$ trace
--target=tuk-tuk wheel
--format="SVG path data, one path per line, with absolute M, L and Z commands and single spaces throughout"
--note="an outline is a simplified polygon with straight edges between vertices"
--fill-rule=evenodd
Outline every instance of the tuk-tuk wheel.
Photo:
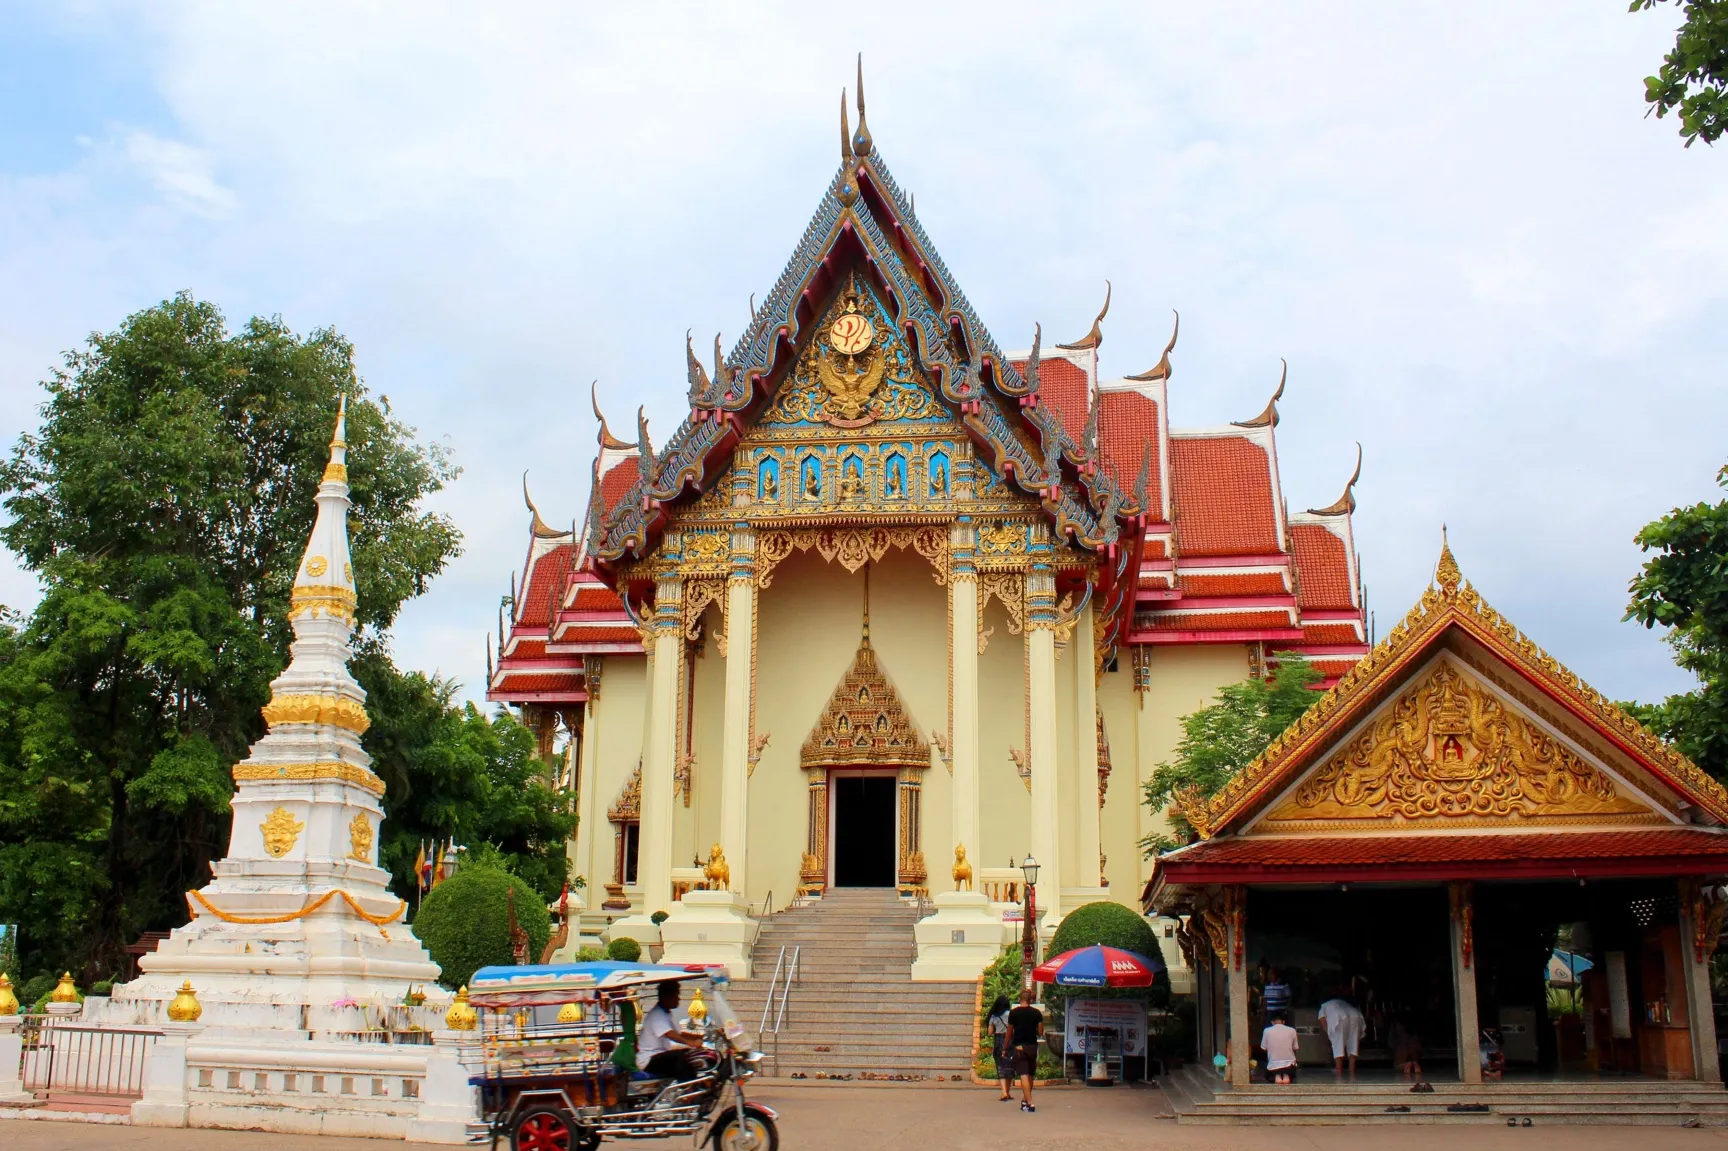
M 742 1126 L 736 1113 L 729 1113 L 714 1132 L 713 1143 L 717 1151 L 778 1151 L 778 1131 L 772 1120 L 753 1112 L 746 1112 Z
M 585 1146 L 578 1131 L 573 1127 L 569 1115 L 560 1108 L 549 1106 L 537 1106 L 523 1112 L 516 1122 L 511 1141 L 512 1151 L 578 1151 Z

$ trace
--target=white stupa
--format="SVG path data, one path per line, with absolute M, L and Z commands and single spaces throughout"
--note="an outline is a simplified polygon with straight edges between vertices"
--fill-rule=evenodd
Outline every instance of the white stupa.
M 192 982 L 210 1025 L 306 1029 L 338 1026 L 330 1006 L 348 1000 L 373 1005 L 400 1003 L 412 987 L 437 995 L 438 968 L 405 923 L 406 905 L 387 889 L 389 874 L 376 863 L 384 784 L 373 772 L 359 738 L 368 725 L 364 692 L 347 670 L 357 602 L 348 542 L 344 403 L 317 498 L 317 519 L 293 586 L 290 617 L 295 636 L 289 667 L 272 684 L 272 699 L 262 711 L 269 731 L 232 770 L 237 786 L 228 854 L 213 866 L 214 882 L 187 895 L 192 920 L 140 961 L 142 977 L 113 989 L 111 1001 L 96 1010 L 114 1021 L 158 1022 L 183 981 Z

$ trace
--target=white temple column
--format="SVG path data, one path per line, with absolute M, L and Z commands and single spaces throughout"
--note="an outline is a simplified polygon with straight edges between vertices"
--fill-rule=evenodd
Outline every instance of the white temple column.
M 1074 729 L 1076 776 L 1077 848 L 1078 874 L 1073 877 L 1074 886 L 1104 886 L 1102 877 L 1098 746 L 1097 739 L 1098 720 L 1092 603 L 1089 599 L 1076 614 L 1071 650 L 1074 680 Z
M 1710 973 L 1710 956 L 1715 947 L 1707 925 L 1710 907 L 1696 880 L 1683 880 L 1680 884 L 1680 947 L 1687 1016 L 1692 1041 L 1695 1078 L 1705 1082 L 1721 1082 Z
M 678 745 L 678 699 L 681 687 L 683 647 L 682 581 L 676 573 L 667 573 L 658 578 L 652 628 L 653 657 L 649 695 L 647 740 L 643 759 L 638 854 L 638 874 L 642 897 L 641 916 L 646 917 L 659 910 L 669 910 L 672 900 L 674 778 Z M 673 533 L 668 532 L 666 552 L 670 556 L 677 551 Z
M 955 847 L 963 847 L 974 868 L 981 866 L 979 787 L 978 631 L 981 627 L 978 578 L 974 565 L 976 530 L 969 517 L 961 516 L 952 528 L 950 537 L 949 596 L 951 671 L 950 696 L 951 702 L 952 830 Z
M 1480 1058 L 1480 1029 L 1477 987 L 1474 966 L 1473 886 L 1469 883 L 1452 883 L 1447 886 L 1450 909 L 1450 953 L 1454 992 L 1456 1045 L 1460 1082 L 1467 1084 L 1479 1084 L 1483 1082 Z
M 752 734 L 756 591 L 755 574 L 755 531 L 745 523 L 735 524 L 730 535 L 731 565 L 727 589 L 728 597 L 720 811 L 720 842 L 730 869 L 732 889 L 749 895 L 747 850 L 749 757 Z
M 1061 918 L 1062 863 L 1058 785 L 1058 754 L 1055 643 L 1056 614 L 1054 576 L 1049 564 L 1049 545 L 1047 530 L 1035 548 L 1031 567 L 1026 576 L 1026 616 L 1028 734 L 1031 793 L 1030 848 L 1040 866 L 1036 895 L 1046 926 L 1053 930 Z
M 1229 1029 L 1228 1038 L 1229 1081 L 1234 1086 L 1247 1086 L 1250 1081 L 1251 1041 L 1249 1015 L 1249 992 L 1245 958 L 1247 953 L 1246 940 L 1245 889 L 1237 888 L 1231 893 L 1228 931 L 1230 954 L 1226 962 L 1226 973 Z

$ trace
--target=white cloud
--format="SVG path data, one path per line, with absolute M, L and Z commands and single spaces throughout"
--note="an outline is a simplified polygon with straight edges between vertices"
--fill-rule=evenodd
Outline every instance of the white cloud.
M 163 139 L 146 130 L 135 129 L 126 133 L 124 140 L 125 157 L 148 179 L 152 186 L 172 202 L 198 214 L 213 217 L 225 217 L 233 213 L 239 203 L 235 193 L 217 182 L 213 174 L 214 161 L 210 152 L 179 141 Z

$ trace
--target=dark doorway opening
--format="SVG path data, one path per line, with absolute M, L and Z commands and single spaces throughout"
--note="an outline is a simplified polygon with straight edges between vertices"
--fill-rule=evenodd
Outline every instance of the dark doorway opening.
M 833 781 L 834 811 L 834 885 L 838 887 L 893 887 L 895 883 L 895 805 L 896 779 L 892 774 L 865 776 L 839 776 Z

